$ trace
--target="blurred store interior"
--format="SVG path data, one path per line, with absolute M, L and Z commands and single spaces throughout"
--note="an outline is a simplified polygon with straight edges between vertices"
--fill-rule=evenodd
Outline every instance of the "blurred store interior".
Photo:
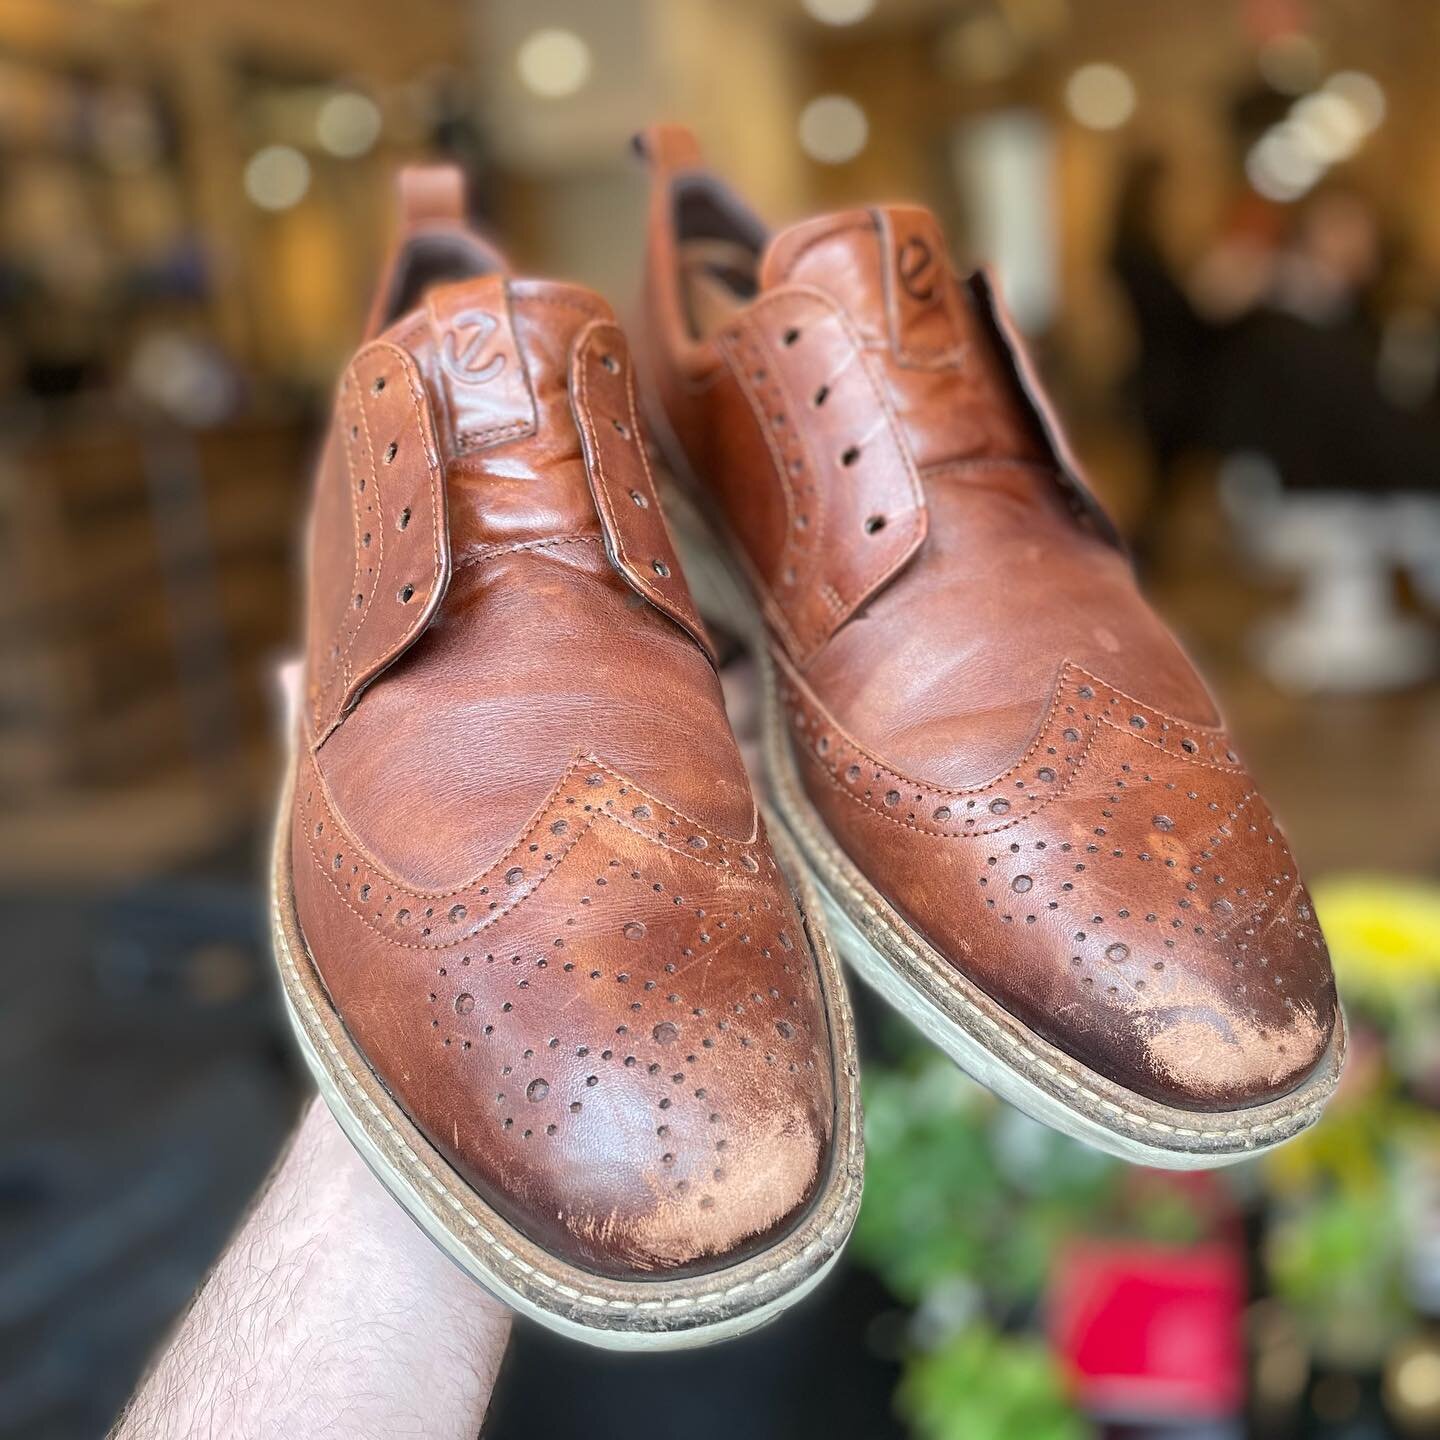
M 679 118 L 776 224 L 830 206 L 909 197 L 934 207 L 954 237 L 956 262 L 995 265 L 1096 487 L 1127 533 L 1146 584 L 1207 671 L 1310 876 L 1349 1007 L 1354 1049 L 1347 1091 L 1319 1132 L 1262 1166 L 1180 1183 L 1097 1160 L 995 1106 L 867 1006 L 870 1189 L 849 1268 L 798 1324 L 646 1371 L 520 1332 L 487 1434 L 617 1434 L 638 1383 L 685 1401 L 685 1435 L 991 1437 L 1440 1435 L 1440 5 L 1415 0 L 307 0 L 3 0 L 0 24 L 0 910 L 10 954 L 0 1008 L 0 1436 L 99 1435 L 269 1165 L 303 1092 L 271 993 L 259 863 L 279 772 L 274 669 L 294 642 L 308 463 L 336 373 L 355 344 L 386 231 L 393 166 L 445 154 L 468 167 L 476 209 L 522 268 L 581 279 L 628 311 L 637 289 L 642 187 L 627 141 L 650 118 Z

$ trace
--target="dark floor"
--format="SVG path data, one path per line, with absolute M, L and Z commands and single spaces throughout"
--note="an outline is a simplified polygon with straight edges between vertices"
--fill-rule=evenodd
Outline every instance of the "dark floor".
M 181 880 L 106 899 L 51 895 L 0 900 L 10 955 L 0 1007 L 0 1387 L 0 1436 L 94 1437 L 104 1433 L 153 1346 L 185 1303 L 275 1156 L 295 1110 L 298 1082 L 280 1045 L 272 993 L 261 968 L 259 909 L 248 884 Z
M 877 1337 L 884 1334 L 893 1304 L 875 1280 L 853 1266 L 841 1269 L 814 1298 L 767 1329 L 722 1347 L 662 1356 L 620 1356 L 575 1345 L 529 1325 L 517 1329 L 484 1431 L 486 1440 L 613 1440 L 629 1440 L 637 1431 L 660 1440 L 681 1436 L 686 1440 L 790 1440 L 810 1436 L 881 1440 L 906 1433 L 891 1415 L 891 1396 L 899 1369 L 877 1357 Z

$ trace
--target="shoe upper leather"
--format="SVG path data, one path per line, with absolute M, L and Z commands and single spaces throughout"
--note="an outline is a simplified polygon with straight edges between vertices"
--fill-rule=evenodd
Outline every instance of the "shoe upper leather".
M 344 374 L 319 470 L 311 527 L 305 699 L 292 826 L 296 903 L 309 950 L 337 1010 L 373 1068 L 450 1163 L 508 1220 L 561 1258 L 601 1274 L 681 1273 L 729 1262 L 783 1233 L 803 1214 L 827 1171 L 834 1103 L 828 1022 L 804 920 L 771 854 L 727 719 L 704 631 L 669 539 L 640 435 L 631 362 L 608 306 L 576 287 L 512 279 L 459 223 L 458 186 L 424 184 L 367 342 Z
M 650 220 L 646 355 L 658 407 L 751 579 L 765 612 L 803 781 L 812 804 L 859 869 L 955 966 L 1036 1031 L 1088 1066 L 1148 1097 L 1190 1109 L 1221 1109 L 1261 1102 L 1294 1088 L 1323 1056 L 1337 1019 L 1328 953 L 1284 838 L 1235 751 L 1202 679 L 1139 592 L 1112 525 L 1086 488 L 988 276 L 957 277 L 935 218 L 914 206 L 887 206 L 817 217 L 768 238 L 702 168 L 689 136 L 664 126 L 643 141 L 656 173 Z M 707 233 L 730 237 L 724 269 Z M 744 278 L 735 250 L 750 247 L 754 270 Z

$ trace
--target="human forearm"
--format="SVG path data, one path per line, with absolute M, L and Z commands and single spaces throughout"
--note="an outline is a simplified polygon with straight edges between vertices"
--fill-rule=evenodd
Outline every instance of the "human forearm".
M 314 1437 L 474 1436 L 479 1429 L 508 1335 L 509 1314 L 433 1247 L 367 1170 L 318 1100 L 306 1110 L 292 1145 L 114 1432 L 114 1440 L 142 1440 L 200 1435 Z

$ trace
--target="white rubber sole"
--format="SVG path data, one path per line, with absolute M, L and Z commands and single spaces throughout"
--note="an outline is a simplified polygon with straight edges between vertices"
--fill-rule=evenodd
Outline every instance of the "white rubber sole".
M 772 820 L 775 853 L 797 889 L 807 920 L 832 1031 L 836 1106 L 829 1170 L 820 1191 L 796 1226 L 765 1250 L 724 1268 L 688 1277 L 623 1280 L 588 1273 L 553 1256 L 498 1215 L 454 1171 L 410 1120 L 366 1062 L 336 1014 L 306 948 L 294 904 L 290 848 L 290 788 L 286 783 L 272 857 L 272 938 L 286 1011 L 303 1056 L 330 1111 L 373 1173 L 432 1240 L 464 1270 L 506 1305 L 551 1330 L 586 1344 L 622 1351 L 656 1351 L 689 1348 L 734 1339 L 764 1325 L 814 1291 L 836 1263 L 858 1214 L 863 1171 L 863 1144 L 853 1017 L 839 969 L 820 923 L 822 905 L 780 823 Z
M 733 1339 L 758 1329 L 804 1298 L 824 1280 L 841 1256 L 838 1247 L 821 1265 L 787 1293 L 752 1310 L 726 1320 L 677 1331 L 599 1329 L 543 1307 L 513 1287 L 495 1271 L 475 1266 L 470 1249 L 458 1243 L 453 1231 L 437 1219 L 429 1200 L 408 1173 L 397 1170 L 360 1122 L 345 1092 L 338 1087 L 313 1045 L 288 996 L 284 1005 L 298 1044 L 327 1107 L 371 1171 L 436 1245 L 507 1307 L 568 1338 L 604 1348 L 630 1352 L 694 1348 Z
M 1077 1077 L 1080 1067 L 1059 1052 L 1043 1056 L 1044 1042 L 1032 1034 L 1029 1061 L 1050 1071 L 1054 1087 L 1041 1086 L 997 1052 L 1001 1047 L 1019 1051 L 1025 1043 L 1003 1026 L 988 1022 L 998 1046 L 993 1047 L 974 1032 L 988 1024 L 983 1010 L 975 1010 L 975 1029 L 956 1019 L 952 1010 L 936 1004 L 873 945 L 817 877 L 832 937 L 844 960 L 868 985 L 974 1080 L 1039 1122 L 1129 1163 L 1172 1170 L 1212 1169 L 1242 1161 L 1277 1147 L 1314 1124 L 1333 1090 L 1343 1057 L 1343 1038 L 1339 1031 L 1317 1073 L 1277 1111 L 1271 1107 L 1202 1115 L 1158 1105 L 1130 1092 L 1115 1096 L 1116 1086 L 1094 1072 Z M 1141 1138 L 1148 1130 L 1156 1139 Z

